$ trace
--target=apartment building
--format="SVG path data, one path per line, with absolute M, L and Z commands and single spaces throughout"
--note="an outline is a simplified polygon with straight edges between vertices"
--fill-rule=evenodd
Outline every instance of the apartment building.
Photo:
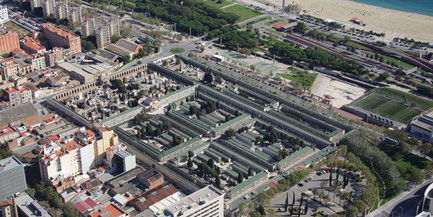
M 40 70 L 46 68 L 46 63 L 45 56 L 43 55 L 33 55 L 26 59 L 26 62 L 30 64 L 33 72 L 34 71 Z
M 54 26 L 53 24 L 47 23 L 43 23 L 45 24 L 41 24 L 41 28 L 45 37 L 47 38 L 51 47 L 64 47 L 69 48 L 70 54 L 71 56 L 76 54 L 81 53 L 81 43 L 80 39 L 81 38 L 76 35 L 66 31 Z
M 68 16 L 69 23 L 81 23 L 82 21 L 81 16 L 82 18 L 81 7 L 82 6 L 79 6 L 75 7 L 70 7 L 69 10 L 69 18 Z
M 174 203 L 167 207 L 166 211 L 169 216 L 176 217 L 180 216 L 199 217 L 197 216 L 206 217 L 214 216 L 223 217 L 224 215 L 224 193 L 220 192 L 217 188 L 211 185 L 203 188 L 189 195 Z
M 8 32 L 4 30 L 0 30 L 0 55 L 2 55 L 10 52 L 18 48 L 20 48 L 18 34 L 14 32 Z
M 57 3 L 56 8 L 56 18 L 57 22 L 58 22 L 63 19 L 68 19 L 69 17 L 69 8 L 68 3 L 66 0 L 65 2 L 61 2 Z
M 50 66 L 51 67 L 55 66 L 56 63 L 61 62 L 68 58 L 69 56 L 69 49 L 67 49 L 60 47 L 54 47 L 53 49 L 49 51 L 44 54 L 46 63 L 46 66 Z
M 19 87 L 21 88 L 11 88 L 5 89 L 3 90 L 3 94 L 6 99 L 9 103 L 9 107 L 14 107 L 22 104 L 29 103 L 29 102 L 32 103 L 32 92 L 28 89 L 24 87 Z
M 83 20 L 81 24 L 81 31 L 84 37 L 90 36 L 91 35 L 95 35 L 96 26 L 96 22 L 94 17 L 83 17 Z
M 119 20 L 117 17 L 113 17 L 103 16 L 104 17 L 100 17 L 100 23 L 97 25 L 95 34 L 97 41 L 97 46 L 98 48 L 102 48 L 110 44 L 111 42 L 111 37 L 115 34 L 120 35 L 120 27 Z
M 0 201 L 6 200 L 11 196 L 16 193 L 26 191 L 27 187 L 23 163 L 19 161 L 16 157 L 13 156 L 11 157 L 0 160 Z
M 55 0 L 43 0 L 42 3 L 43 13 L 44 17 L 49 17 L 51 15 L 55 15 L 56 4 Z
M 47 51 L 45 47 L 41 45 L 39 41 L 32 38 L 28 36 L 25 36 L 21 42 L 21 45 L 22 49 L 23 49 L 29 53 L 36 53 L 41 54 Z
M 2 61 L 0 61 L 0 74 L 6 81 L 7 79 L 7 78 L 15 76 L 17 73 L 18 75 L 18 69 L 19 65 L 13 61 L 13 58 L 9 58 Z
M 9 21 L 8 11 L 6 6 L 0 5 L 0 24 L 7 23 L 5 22 Z
M 32 10 L 33 12 L 35 8 L 43 6 L 42 5 L 42 4 L 41 0 L 30 0 L 31 11 Z
M 74 181 L 76 177 L 86 174 L 102 162 L 98 158 L 103 158 L 105 153 L 106 148 L 110 147 L 110 145 L 116 145 L 111 142 L 118 142 L 117 136 L 114 132 L 110 130 L 99 139 L 93 131 L 82 129 L 71 138 L 67 138 L 56 141 L 52 141 L 49 143 L 44 145 L 40 154 L 39 159 L 41 178 L 45 181 L 52 184 L 56 187 L 58 187 L 63 183 L 67 181 Z

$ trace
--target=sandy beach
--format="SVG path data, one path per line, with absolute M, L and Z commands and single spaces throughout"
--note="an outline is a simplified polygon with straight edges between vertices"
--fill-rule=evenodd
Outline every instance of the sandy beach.
M 347 0 L 286 0 L 286 4 L 296 4 L 300 5 L 303 11 L 301 13 L 310 15 L 324 19 L 331 19 L 345 24 L 348 26 L 366 30 L 372 30 L 380 33 L 385 32 L 385 40 L 391 40 L 395 37 L 405 37 L 412 38 L 416 40 L 427 41 L 433 43 L 433 17 L 429 16 L 393 10 L 365 4 L 354 2 Z M 367 25 L 364 27 L 354 24 L 348 21 L 353 17 L 358 17 Z M 281 8 L 281 0 L 261 0 L 266 1 Z

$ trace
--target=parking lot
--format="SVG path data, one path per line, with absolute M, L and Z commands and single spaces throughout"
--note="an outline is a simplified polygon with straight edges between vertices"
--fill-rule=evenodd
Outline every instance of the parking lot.
M 330 173 L 325 171 L 318 173 L 315 171 L 303 181 L 294 186 L 287 191 L 279 194 L 272 199 L 272 207 L 276 210 L 277 214 L 284 216 L 290 216 L 289 212 L 284 212 L 284 206 L 287 193 L 289 200 L 289 205 L 293 204 L 292 203 L 293 191 L 295 194 L 295 206 L 300 204 L 301 198 L 301 194 L 304 194 L 304 205 L 306 201 L 308 197 L 309 209 L 306 216 L 312 216 L 316 213 L 320 212 L 325 215 L 330 215 L 344 211 L 344 207 L 346 202 L 341 195 L 345 192 L 357 192 L 362 189 L 362 182 L 355 182 L 354 178 L 349 180 L 349 184 L 344 190 L 340 190 L 338 194 L 328 190 L 328 188 Z M 343 182 L 343 176 L 341 172 L 338 179 L 339 182 Z M 333 180 L 336 180 L 336 174 L 334 171 L 333 176 Z M 316 195 L 312 195 L 314 191 Z

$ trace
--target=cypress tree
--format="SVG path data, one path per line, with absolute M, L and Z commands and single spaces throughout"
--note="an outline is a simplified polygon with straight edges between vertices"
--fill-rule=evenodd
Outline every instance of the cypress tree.
M 337 173 L 336 176 L 336 181 L 338 184 L 339 178 L 340 173 L 339 175 L 340 169 L 338 168 L 336 172 Z
M 287 192 L 285 203 L 285 207 L 284 208 L 285 212 L 287 212 L 288 206 L 288 194 Z
M 304 215 L 306 215 L 308 211 L 309 203 L 308 199 L 307 199 L 305 208 Z
M 332 184 L 333 173 L 333 169 L 331 167 L 330 171 L 329 184 L 330 187 Z

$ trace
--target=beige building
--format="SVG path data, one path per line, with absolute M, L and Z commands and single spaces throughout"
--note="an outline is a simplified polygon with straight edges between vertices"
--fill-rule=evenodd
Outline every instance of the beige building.
M 32 95 L 31 91 L 26 88 L 22 87 L 20 88 L 9 88 L 2 91 L 4 92 L 3 94 L 5 97 L 8 102 L 9 100 L 9 107 L 14 107 L 22 104 L 29 103 L 29 102 L 32 103 Z
M 49 51 L 44 54 L 46 63 L 46 65 L 51 67 L 55 66 L 56 63 L 61 62 L 68 58 L 69 56 L 69 49 L 67 49 L 60 47 L 54 47 L 53 49 Z
M 11 58 L 0 62 L 0 77 L 3 77 L 5 81 L 7 78 L 15 76 L 18 72 L 18 64 L 13 61 L 13 58 Z
M 35 71 L 40 70 L 46 68 L 46 63 L 45 56 L 43 55 L 34 55 L 32 56 L 25 61 L 27 62 L 31 65 L 32 71 Z
M 81 53 L 81 42 L 80 38 L 76 35 L 66 31 L 54 26 L 53 24 L 47 23 L 43 23 L 45 24 L 41 24 L 41 28 L 45 37 L 47 38 L 51 47 L 64 47 L 69 48 L 70 52 L 70 55 L 74 55 L 80 53 Z
M 97 41 L 97 46 L 98 48 L 102 48 L 110 44 L 111 42 L 111 37 L 115 34 L 120 35 L 120 29 L 119 20 L 117 17 L 113 17 L 103 16 L 104 17 L 100 17 L 100 23 L 96 26 L 96 30 L 95 34 Z
M 31 11 L 32 10 L 33 12 L 35 8 L 43 6 L 42 5 L 42 4 L 41 0 L 30 0 Z

